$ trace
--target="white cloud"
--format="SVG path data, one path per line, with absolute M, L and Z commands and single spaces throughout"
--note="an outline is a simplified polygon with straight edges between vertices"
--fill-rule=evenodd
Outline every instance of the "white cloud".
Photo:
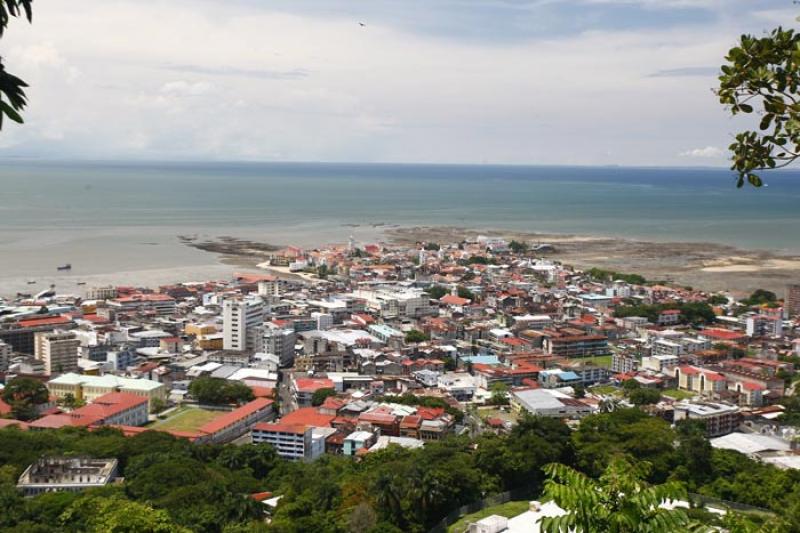
M 8 126 L 0 136 L 0 155 L 34 154 L 49 157 L 192 159 L 257 159 L 535 163 L 665 165 L 683 163 L 685 146 L 723 145 L 737 123 L 729 119 L 710 91 L 713 76 L 674 74 L 718 65 L 737 34 L 748 29 L 733 18 L 699 30 L 679 26 L 622 31 L 598 30 L 569 35 L 486 42 L 413 32 L 370 20 L 364 29 L 350 16 L 280 11 L 260 3 L 215 2 L 196 0 L 157 0 L 145 3 L 133 0 L 82 0 L 80 13 L 66 3 L 50 2 L 38 6 L 33 26 L 14 24 L 2 44 L 10 46 L 7 67 L 31 84 L 25 126 Z M 696 3 L 691 0 L 671 0 L 672 4 Z
M 692 149 L 680 153 L 680 156 L 684 157 L 701 158 L 721 158 L 725 152 L 720 148 L 713 146 L 707 146 L 705 147 Z

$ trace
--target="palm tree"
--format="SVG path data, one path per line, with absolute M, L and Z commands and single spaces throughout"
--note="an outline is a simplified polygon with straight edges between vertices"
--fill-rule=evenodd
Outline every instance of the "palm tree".
M 686 497 L 685 489 L 678 483 L 650 486 L 643 481 L 650 467 L 645 463 L 635 465 L 622 458 L 615 458 L 599 479 L 595 480 L 563 464 L 554 463 L 545 466 L 545 472 L 549 478 L 545 485 L 545 497 L 550 499 L 567 512 L 561 516 L 541 518 L 540 525 L 542 533 L 668 533 L 698 531 L 696 526 L 691 525 L 686 513 L 681 509 L 668 509 L 663 504 Z

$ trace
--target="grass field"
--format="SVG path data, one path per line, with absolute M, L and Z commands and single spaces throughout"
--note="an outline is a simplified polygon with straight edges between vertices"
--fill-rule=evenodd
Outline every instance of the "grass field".
M 678 400 L 682 400 L 691 398 L 695 395 L 693 393 L 676 389 L 667 389 L 662 392 L 663 395 Z
M 596 394 L 605 395 L 621 395 L 622 393 L 621 389 L 612 385 L 597 385 L 599 386 L 589 387 L 588 391 Z
M 225 413 L 222 411 L 214 411 L 191 407 L 182 407 L 169 415 L 166 420 L 157 420 L 150 429 L 185 431 L 192 431 L 196 430 L 205 424 Z
M 467 530 L 469 524 L 477 521 L 492 515 L 499 515 L 507 518 L 511 518 L 519 515 L 528 510 L 529 506 L 529 501 L 511 501 L 506 503 L 495 506 L 489 507 L 477 512 L 463 517 L 448 528 L 448 533 L 462 533 Z

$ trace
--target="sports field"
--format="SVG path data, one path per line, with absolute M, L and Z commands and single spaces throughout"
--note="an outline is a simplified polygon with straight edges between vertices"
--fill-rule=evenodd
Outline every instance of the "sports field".
M 214 419 L 224 414 L 224 411 L 214 411 L 193 407 L 183 407 L 169 415 L 167 419 L 156 421 L 150 429 L 185 431 L 194 431 Z

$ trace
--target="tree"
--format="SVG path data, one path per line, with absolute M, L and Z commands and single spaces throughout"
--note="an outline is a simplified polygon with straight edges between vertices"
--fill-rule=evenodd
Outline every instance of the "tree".
M 254 400 L 254 394 L 251 388 L 239 381 L 232 381 L 219 378 L 201 377 L 194 380 L 189 386 L 189 392 L 198 402 L 207 404 L 218 405 L 230 404 L 235 403 L 239 404 Z
M 474 295 L 470 290 L 463 286 L 458 286 L 457 289 L 457 295 L 462 298 L 470 300 L 474 300 Z
M 493 405 L 509 405 L 508 391 L 508 387 L 505 383 L 501 382 L 495 382 L 490 386 L 490 390 L 492 394 L 489 402 Z
M 405 336 L 405 342 L 408 344 L 418 343 L 423 342 L 429 340 L 429 336 L 420 330 L 412 329 L 407 332 Z
M 660 391 L 656 389 L 640 387 L 631 391 L 628 395 L 628 398 L 633 404 L 638 406 L 658 403 L 660 401 L 661 395 Z
M 524 253 L 529 249 L 527 243 L 513 240 L 509 244 L 509 248 L 515 253 L 520 254 Z
M 36 407 L 49 401 L 49 393 L 45 385 L 36 379 L 22 377 L 13 379 L 8 382 L 3 390 L 2 397 L 5 402 L 11 406 L 12 414 L 16 419 L 25 421 L 34 419 L 38 415 Z
M 0 129 L 2 129 L 4 115 L 17 123 L 23 123 L 21 112 L 27 104 L 27 98 L 23 89 L 29 86 L 23 81 L 7 71 L 0 56 Z M 0 38 L 3 36 L 11 17 L 24 17 L 32 23 L 32 0 L 0 0 Z
M 318 406 L 323 404 L 328 397 L 336 396 L 336 390 L 332 388 L 320 388 L 315 391 L 312 396 L 312 406 Z
M 618 533 L 646 532 L 651 533 L 672 533 L 689 530 L 689 518 L 682 509 L 667 509 L 660 507 L 664 503 L 686 497 L 685 491 L 679 483 L 674 482 L 651 486 L 644 482 L 649 466 L 645 463 L 633 464 L 621 458 L 615 458 L 597 481 L 565 465 L 554 463 L 544 467 L 548 478 L 545 487 L 545 498 L 549 498 L 567 512 L 563 516 L 541 518 L 541 530 L 545 533 L 593 533 L 597 532 Z
M 732 169 L 738 174 L 737 187 L 742 187 L 745 181 L 756 187 L 762 186 L 763 182 L 757 173 L 763 170 L 781 168 L 790 165 L 800 156 L 800 99 L 797 94 L 800 83 L 800 35 L 793 30 L 778 27 L 762 38 L 743 34 L 738 45 L 730 49 L 721 68 L 717 93 L 720 103 L 728 107 L 732 115 L 759 113 L 759 131 L 750 130 L 738 133 L 729 148 L 732 154 Z
M 446 287 L 439 285 L 434 285 L 425 290 L 431 299 L 435 299 L 437 300 L 449 293 L 448 289 Z
M 151 412 L 155 414 L 161 413 L 163 411 L 167 408 L 167 404 L 163 399 L 159 398 L 154 398 L 151 402 Z
M 79 500 L 62 515 L 62 521 L 68 524 L 79 515 L 85 516 L 85 531 L 92 533 L 187 533 L 190 531 L 174 523 L 166 511 L 155 509 L 145 504 L 131 501 L 121 497 L 106 498 L 102 497 L 90 497 Z

